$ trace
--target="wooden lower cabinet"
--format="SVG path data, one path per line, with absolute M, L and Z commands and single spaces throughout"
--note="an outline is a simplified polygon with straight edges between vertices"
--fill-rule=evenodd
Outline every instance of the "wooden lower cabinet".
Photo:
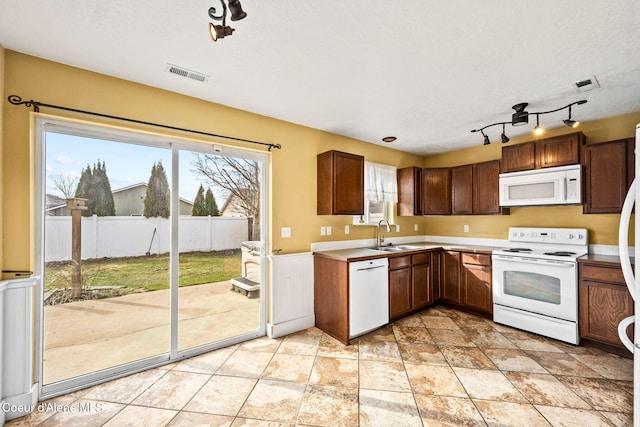
M 392 257 L 389 258 L 389 315 L 390 319 L 397 319 L 411 312 L 425 307 L 433 302 L 433 296 L 431 286 L 431 254 L 427 252 L 417 254 Z
M 435 251 L 431 253 L 431 283 L 432 297 L 434 302 L 439 301 L 442 297 L 441 273 L 442 269 L 442 251 Z
M 412 255 L 412 273 L 411 277 L 412 309 L 415 310 L 422 308 L 432 303 L 433 301 L 431 286 L 430 262 L 431 258 L 430 253 L 419 253 L 421 254 Z
M 349 344 L 349 266 L 347 262 L 322 257 L 314 256 L 314 301 L 315 323 L 318 328 L 345 344 Z
M 484 254 L 469 253 L 454 251 L 443 251 L 441 267 L 442 291 L 442 300 L 448 303 L 482 313 L 491 314 L 493 306 L 492 301 L 492 279 L 491 256 Z
M 491 257 L 487 255 L 462 253 L 462 273 L 463 305 L 468 308 L 485 313 L 492 313 L 493 304 L 492 303 L 492 276 Z
M 630 355 L 620 340 L 617 329 L 620 321 L 634 313 L 634 303 L 625 283 L 620 265 L 616 263 L 608 263 L 584 261 L 579 260 L 579 333 L 580 337 L 594 342 L 612 346 L 620 351 L 624 355 Z M 629 327 L 628 336 L 633 337 L 633 328 Z
M 411 279 L 412 271 L 410 254 L 405 256 L 395 257 L 389 258 L 389 315 L 390 319 L 395 319 L 403 316 L 411 312 L 411 289 L 412 283 Z
M 461 261 L 460 252 L 452 251 L 442 251 L 441 256 L 441 274 L 442 296 L 442 300 L 457 305 L 461 305 L 460 271 Z

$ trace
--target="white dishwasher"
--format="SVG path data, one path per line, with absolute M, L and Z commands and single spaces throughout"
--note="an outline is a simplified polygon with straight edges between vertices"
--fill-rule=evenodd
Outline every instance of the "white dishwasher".
M 351 338 L 364 334 L 388 323 L 389 319 L 388 258 L 379 258 L 370 260 L 353 262 L 349 262 L 349 334 Z

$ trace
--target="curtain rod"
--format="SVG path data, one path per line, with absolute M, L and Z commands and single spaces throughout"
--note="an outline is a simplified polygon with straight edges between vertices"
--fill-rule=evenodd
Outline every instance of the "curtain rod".
M 227 139 L 244 142 L 266 146 L 268 147 L 268 151 L 270 151 L 274 148 L 278 149 L 282 148 L 281 144 L 276 144 L 250 140 L 222 135 L 205 132 L 184 128 L 133 119 L 100 113 L 66 107 L 43 103 L 33 100 L 23 101 L 21 97 L 17 95 L 10 95 L 7 100 L 14 105 L 24 105 L 29 108 L 33 107 L 34 112 L 39 112 L 39 107 L 45 107 L 86 114 L 112 119 L 120 120 L 140 124 L 153 126 L 168 129 L 193 133 L 203 135 Z

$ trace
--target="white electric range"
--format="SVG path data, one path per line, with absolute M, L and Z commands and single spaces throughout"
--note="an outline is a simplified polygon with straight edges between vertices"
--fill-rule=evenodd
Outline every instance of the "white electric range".
M 513 227 L 508 230 L 510 247 L 492 251 L 494 321 L 503 324 L 574 344 L 579 344 L 578 323 L 578 281 L 577 258 L 588 253 L 588 233 L 587 229 L 565 228 L 537 228 Z

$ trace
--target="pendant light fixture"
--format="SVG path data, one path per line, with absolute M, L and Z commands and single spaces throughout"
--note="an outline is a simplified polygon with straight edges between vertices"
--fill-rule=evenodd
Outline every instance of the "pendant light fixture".
M 552 113 L 566 109 L 570 110 L 569 111 L 568 119 L 562 121 L 564 124 L 573 128 L 577 127 L 580 122 L 571 119 L 571 107 L 574 105 L 580 105 L 585 104 L 588 100 L 580 100 L 559 108 L 547 111 L 533 112 L 527 112 L 526 109 L 529 103 L 522 103 L 516 104 L 511 108 L 515 111 L 512 115 L 511 121 L 499 122 L 490 124 L 478 129 L 471 130 L 471 132 L 480 132 L 483 136 L 483 145 L 491 144 L 489 138 L 483 131 L 488 128 L 499 125 L 502 125 L 501 141 L 503 144 L 510 141 L 505 132 L 505 128 L 506 124 L 510 124 L 513 126 L 521 126 L 529 124 L 529 115 L 536 115 L 536 125 L 533 130 L 534 135 L 539 135 L 544 133 L 544 128 L 540 126 L 539 120 L 541 115 Z
M 209 7 L 208 14 L 211 19 L 218 21 L 222 21 L 222 25 L 215 25 L 212 23 L 209 24 L 209 30 L 211 38 L 215 42 L 219 39 L 232 35 L 235 29 L 226 25 L 227 7 L 224 0 L 220 0 L 222 7 L 222 14 L 218 16 L 215 7 Z M 239 0 L 228 0 L 228 8 L 231 13 L 231 21 L 235 21 L 240 20 L 246 17 L 247 13 L 243 11 L 242 7 Z

